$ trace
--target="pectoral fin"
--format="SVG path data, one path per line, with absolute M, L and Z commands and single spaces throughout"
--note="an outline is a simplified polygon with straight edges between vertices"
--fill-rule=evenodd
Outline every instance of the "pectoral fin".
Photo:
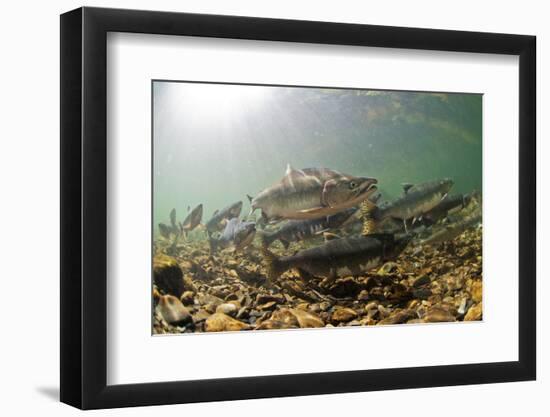
M 340 235 L 339 237 L 338 235 L 333 233 L 326 232 L 322 234 L 326 243 L 327 242 L 331 240 L 340 239 Z

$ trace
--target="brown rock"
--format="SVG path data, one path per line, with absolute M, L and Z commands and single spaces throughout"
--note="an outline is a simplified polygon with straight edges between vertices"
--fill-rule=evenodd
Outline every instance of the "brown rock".
M 232 316 L 235 316 L 238 311 L 238 309 L 234 304 L 230 303 L 223 303 L 225 304 L 220 304 L 216 309 L 216 313 L 221 313 Z
M 380 275 L 384 275 L 391 274 L 397 272 L 398 272 L 398 267 L 397 263 L 393 262 L 387 262 L 380 268 L 379 269 L 377 273 Z
M 247 324 L 242 322 L 222 313 L 215 313 L 208 318 L 205 323 L 205 331 L 209 332 L 232 331 L 248 330 L 251 327 Z
M 337 308 L 333 313 L 331 319 L 332 323 L 334 324 L 348 322 L 358 317 L 358 314 L 353 309 L 349 308 Z
M 285 301 L 285 297 L 279 294 L 274 295 L 266 294 L 259 294 L 256 298 L 256 304 L 261 305 L 265 304 L 269 302 L 274 302 L 279 304 L 283 304 Z
M 455 317 L 446 309 L 441 307 L 435 306 L 430 308 L 429 308 L 426 314 L 423 318 L 426 322 L 452 322 L 456 321 Z
M 310 312 L 305 311 L 301 309 L 290 309 L 291 312 L 296 318 L 301 329 L 302 328 L 313 328 L 324 327 L 325 323 L 321 319 L 320 317 Z
M 471 286 L 470 291 L 472 298 L 474 302 L 478 303 L 482 301 L 482 282 L 480 281 L 474 281 Z
M 257 305 L 258 310 L 273 310 L 276 308 L 277 304 L 277 302 L 275 301 L 270 301 L 266 303 L 258 306 Z
M 480 303 L 474 305 L 469 309 L 464 318 L 465 321 L 477 321 L 482 319 L 482 302 L 478 302 Z
M 210 317 L 211 313 L 203 309 L 199 309 L 193 316 L 193 318 L 195 322 L 196 323 L 204 321 L 209 317 Z
M 159 302 L 157 306 L 157 310 L 161 317 L 168 323 L 176 325 L 184 325 L 193 322 L 193 318 L 187 309 L 183 305 L 180 300 L 176 297 L 171 295 L 164 295 L 160 297 Z
M 154 283 L 158 288 L 158 289 L 167 294 L 171 294 L 179 297 L 185 291 L 185 284 L 183 280 L 183 274 L 176 260 L 169 256 L 162 254 L 158 254 L 153 259 L 153 275 Z
M 425 320 L 418 318 L 414 319 L 412 319 L 407 321 L 406 324 L 414 324 L 425 323 Z
M 204 294 L 198 294 L 197 299 L 198 303 L 204 306 L 213 311 L 220 305 L 224 303 L 224 300 L 220 299 L 220 298 L 210 294 L 206 294 L 202 293 Z
M 391 308 L 387 308 L 382 305 L 378 305 L 378 311 L 381 317 L 381 318 L 385 318 L 389 316 L 392 312 L 392 310 Z
M 431 281 L 429 276 L 425 275 L 422 275 L 414 280 L 412 284 L 412 286 L 416 288 L 421 287 L 425 285 L 430 284 Z
M 280 329 L 299 328 L 299 323 L 296 317 L 290 310 L 285 308 L 277 311 L 273 312 L 270 319 L 261 322 L 256 328 L 257 330 Z
M 346 277 L 336 281 L 330 288 L 330 293 L 334 296 L 339 298 L 350 297 L 355 297 L 363 290 L 364 286 L 359 283 L 351 277 Z
M 407 310 L 403 310 L 397 311 L 393 313 L 389 316 L 381 320 L 376 324 L 380 325 L 399 324 L 407 322 L 407 321 L 416 317 L 416 315 L 414 311 L 406 309 Z
M 180 301 L 185 305 L 192 305 L 194 302 L 194 292 L 192 291 L 184 291 L 180 298 Z

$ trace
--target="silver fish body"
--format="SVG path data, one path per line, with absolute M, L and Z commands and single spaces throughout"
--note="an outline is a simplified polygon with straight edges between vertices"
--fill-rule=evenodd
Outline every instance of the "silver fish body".
M 404 186 L 405 191 L 402 196 L 391 202 L 379 207 L 375 214 L 378 220 L 389 218 L 398 219 L 404 221 L 417 218 L 435 208 L 448 193 L 454 182 L 449 179 L 444 179 L 411 186 Z
M 211 218 L 205 225 L 208 234 L 223 230 L 227 221 L 240 216 L 243 204 L 241 200 L 215 212 Z
M 285 176 L 277 183 L 259 193 L 255 198 L 250 197 L 251 211 L 260 209 L 264 218 L 270 220 L 290 219 L 297 220 L 315 219 L 332 215 L 344 210 L 358 205 L 376 191 L 376 179 L 364 177 L 357 177 L 341 173 L 337 171 L 324 168 L 308 168 L 301 170 L 294 169 L 288 166 Z
M 244 249 L 247 246 L 252 243 L 256 232 L 255 223 L 253 222 L 242 221 L 238 218 L 232 218 L 227 223 L 223 232 L 219 238 L 209 237 L 211 251 L 214 252 L 219 249 L 224 249 L 232 246 L 236 251 Z
M 291 242 L 307 240 L 313 237 L 318 236 L 327 231 L 336 229 L 340 227 L 354 215 L 358 209 L 354 207 L 342 211 L 333 215 L 317 219 L 303 220 L 291 220 L 287 222 L 274 232 L 265 232 L 261 234 L 263 243 L 268 246 L 277 239 L 287 248 Z
M 187 233 L 195 229 L 200 223 L 202 219 L 203 210 L 203 206 L 204 205 L 200 204 L 192 210 L 187 216 L 184 221 L 180 224 L 180 228 L 183 233 Z
M 331 281 L 338 277 L 353 275 L 360 275 L 376 267 L 389 260 L 395 259 L 405 248 L 412 238 L 412 234 L 399 237 L 389 234 L 374 234 L 367 236 L 355 236 L 332 240 L 320 246 L 300 251 L 293 255 L 278 258 L 266 249 L 264 249 L 269 279 L 275 279 L 282 273 L 290 269 L 294 269 L 318 277 L 324 277 Z

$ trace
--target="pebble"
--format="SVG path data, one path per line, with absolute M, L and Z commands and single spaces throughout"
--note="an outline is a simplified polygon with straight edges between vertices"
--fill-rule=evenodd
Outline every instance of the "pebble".
M 207 318 L 205 325 L 205 331 L 210 332 L 233 331 L 237 331 L 250 329 L 249 325 L 233 318 L 223 313 L 216 313 Z
M 480 281 L 473 281 L 471 285 L 470 291 L 474 302 L 478 303 L 482 301 L 482 282 Z
M 180 301 L 185 305 L 190 305 L 194 304 L 194 292 L 192 291 L 184 291 L 180 298 Z
M 482 304 L 480 301 L 479 303 L 474 305 L 470 307 L 464 318 L 465 321 L 477 321 L 482 319 Z
M 414 280 L 412 286 L 416 288 L 421 287 L 423 286 L 431 283 L 431 281 L 430 277 L 426 275 L 422 275 Z
M 221 313 L 232 316 L 236 315 L 238 311 L 237 305 L 236 307 L 235 304 L 229 303 L 223 303 L 225 304 L 220 304 L 216 309 L 216 313 Z
M 301 309 L 291 309 L 290 311 L 296 318 L 300 327 L 303 328 L 315 328 L 324 327 L 325 324 L 321 318 L 315 314 L 311 312 L 305 311 Z
M 356 311 L 350 308 L 337 308 L 333 313 L 331 319 L 334 325 L 335 324 L 348 322 L 358 317 L 358 315 Z
M 180 326 L 188 324 L 193 322 L 193 319 L 188 309 L 184 307 L 180 300 L 176 297 L 171 295 L 164 295 L 159 298 L 159 302 L 157 306 L 157 310 L 160 315 L 167 323 Z
M 416 313 L 412 310 L 407 309 L 405 310 L 398 311 L 387 317 L 381 320 L 377 323 L 378 325 L 399 324 L 407 322 L 408 320 L 416 318 Z
M 452 322 L 456 321 L 455 316 L 451 314 L 448 310 L 437 306 L 429 308 L 424 317 L 423 316 L 424 321 L 432 323 L 435 322 Z

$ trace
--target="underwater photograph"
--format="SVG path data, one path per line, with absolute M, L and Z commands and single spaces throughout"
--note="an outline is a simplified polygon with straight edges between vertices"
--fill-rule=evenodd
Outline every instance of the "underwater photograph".
M 385 325 L 482 321 L 482 94 L 260 85 L 154 80 L 152 84 L 152 331 L 153 335 Z

